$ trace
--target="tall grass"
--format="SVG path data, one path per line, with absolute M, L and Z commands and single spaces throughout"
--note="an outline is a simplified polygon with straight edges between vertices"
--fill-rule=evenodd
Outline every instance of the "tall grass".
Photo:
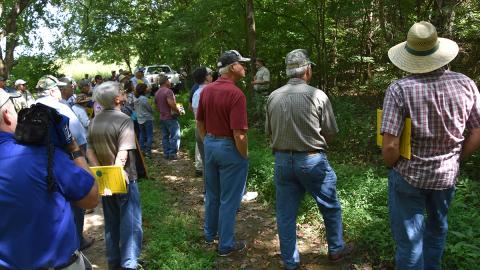
M 199 244 L 203 242 L 203 236 L 199 228 L 199 221 L 193 216 L 172 207 L 175 203 L 173 199 L 160 183 L 148 180 L 144 180 L 139 183 L 142 197 L 142 207 L 144 235 L 145 242 L 142 257 L 144 269 L 191 269 L 195 270 L 212 269 L 216 253 L 207 250 Z M 149 166 L 149 171 L 156 170 L 154 166 Z

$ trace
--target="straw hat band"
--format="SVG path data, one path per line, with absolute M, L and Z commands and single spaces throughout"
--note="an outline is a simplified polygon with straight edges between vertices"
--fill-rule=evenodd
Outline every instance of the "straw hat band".
M 459 49 L 457 44 L 453 41 L 449 39 L 438 37 L 435 27 L 429 22 L 421 21 L 423 22 L 416 23 L 411 27 L 407 35 L 407 40 L 390 48 L 388 52 L 388 56 L 392 63 L 399 68 L 410 73 L 425 73 L 433 71 L 444 66 L 453 60 L 457 56 Z
M 405 50 L 411 54 L 417 56 L 426 56 L 430 55 L 434 53 L 438 50 L 440 46 L 440 42 L 437 41 L 434 47 L 428 50 L 422 51 L 416 50 L 410 47 L 409 47 L 407 43 L 405 43 Z

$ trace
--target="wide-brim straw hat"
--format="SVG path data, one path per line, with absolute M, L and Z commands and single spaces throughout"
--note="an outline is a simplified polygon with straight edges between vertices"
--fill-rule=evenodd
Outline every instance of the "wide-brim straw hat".
M 453 60 L 458 55 L 459 48 L 456 42 L 446 38 L 439 38 L 435 27 L 429 22 L 422 21 L 413 25 L 410 29 L 407 36 L 407 41 L 400 43 L 389 49 L 388 56 L 392 63 L 399 68 L 410 73 L 425 73 L 433 71 L 444 66 Z

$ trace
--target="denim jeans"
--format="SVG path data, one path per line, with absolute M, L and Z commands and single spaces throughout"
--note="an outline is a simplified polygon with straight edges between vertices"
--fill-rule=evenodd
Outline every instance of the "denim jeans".
M 176 155 L 180 145 L 180 128 L 179 123 L 177 119 L 171 119 L 167 120 L 161 120 L 160 122 L 162 133 L 162 142 L 164 154 L 165 158 Z
M 139 142 L 141 150 L 144 152 L 147 157 L 151 157 L 151 151 L 153 139 L 153 122 L 152 120 L 148 120 L 144 123 L 139 125 L 139 138 L 140 136 Z
M 221 252 L 228 251 L 234 247 L 235 243 L 235 232 L 236 215 L 240 205 L 244 186 L 246 181 L 248 170 L 248 160 L 244 159 L 239 153 L 233 140 L 227 139 L 216 139 L 206 135 L 204 142 L 205 158 L 204 171 L 206 186 L 205 217 L 204 231 L 206 240 L 213 240 L 218 233 L 219 239 L 218 250 Z
M 276 203 L 277 225 L 280 243 L 280 247 L 282 258 L 287 269 L 292 269 L 298 266 L 300 262 L 299 252 L 296 241 L 296 221 L 299 205 L 303 198 L 305 192 L 308 192 L 316 202 L 324 220 L 329 253 L 335 253 L 340 251 L 344 248 L 341 206 L 336 194 L 336 174 L 330 166 L 325 153 L 308 154 L 306 153 L 297 153 L 275 152 L 275 167 L 274 178 L 276 186 Z
M 105 231 L 107 254 L 109 269 L 116 269 L 120 267 L 136 269 L 138 257 L 140 256 L 143 232 L 142 229 L 142 221 L 140 200 L 140 196 L 137 183 L 132 181 L 128 186 L 128 194 L 116 194 L 112 196 L 103 196 L 102 199 L 105 221 Z
M 441 258 L 443 254 L 448 228 L 447 216 L 449 206 L 454 196 L 455 191 L 455 187 L 442 190 L 431 190 L 415 188 L 411 185 L 396 171 L 390 170 L 389 174 L 388 195 L 388 201 L 390 220 L 393 237 L 396 243 L 396 253 L 395 257 L 396 265 L 396 269 L 441 269 Z M 425 219 L 425 211 L 427 215 Z

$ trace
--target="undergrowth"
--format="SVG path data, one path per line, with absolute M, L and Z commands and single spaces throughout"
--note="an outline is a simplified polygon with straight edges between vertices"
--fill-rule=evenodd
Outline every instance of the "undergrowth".
M 376 118 L 375 109 L 381 107 L 383 97 L 342 96 L 332 98 L 332 103 L 340 132 L 330 146 L 327 152 L 329 160 L 337 175 L 338 181 L 338 194 L 342 204 L 345 238 L 356 243 L 362 256 L 376 268 L 393 268 L 394 245 L 390 231 L 387 202 L 387 171 L 383 164 L 379 150 L 375 145 Z M 449 212 L 449 231 L 443 263 L 445 269 L 476 269 L 480 258 L 480 227 L 475 225 L 480 223 L 480 200 L 479 196 L 480 188 L 478 168 L 480 158 L 475 155 L 461 167 L 463 167 L 455 198 Z M 260 199 L 274 207 L 275 201 L 275 189 L 273 181 L 274 159 L 262 126 L 256 124 L 256 119 L 249 118 L 249 163 L 248 188 L 260 192 Z M 307 195 L 301 206 L 298 218 L 298 223 L 317 222 L 322 218 L 313 200 Z M 182 131 L 182 145 L 192 153 L 194 148 L 194 132 L 192 116 L 187 115 L 181 119 Z

